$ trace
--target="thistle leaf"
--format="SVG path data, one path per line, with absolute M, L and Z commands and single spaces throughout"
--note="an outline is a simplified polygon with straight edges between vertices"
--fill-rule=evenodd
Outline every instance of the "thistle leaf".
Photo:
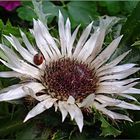
M 100 120 L 102 124 L 101 125 L 102 134 L 101 132 L 100 136 L 104 136 L 104 137 L 113 135 L 115 137 L 121 134 L 121 131 L 112 126 L 103 116 L 100 116 Z

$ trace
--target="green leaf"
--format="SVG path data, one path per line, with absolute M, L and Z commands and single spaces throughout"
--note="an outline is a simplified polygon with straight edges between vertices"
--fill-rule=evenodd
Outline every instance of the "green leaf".
M 47 129 L 41 133 L 41 135 L 40 139 L 49 140 L 50 135 L 52 135 L 51 129 Z
M 33 0 L 32 2 L 33 2 L 34 7 L 34 11 L 39 19 L 44 23 L 46 24 L 50 24 L 56 16 L 58 18 L 59 9 L 61 11 L 65 19 L 66 19 L 67 16 L 68 18 L 68 14 L 65 8 L 61 5 L 55 5 L 54 3 L 47 1 L 40 0 L 39 2 Z
M 67 134 L 61 131 L 62 130 L 58 130 L 53 134 L 52 139 L 53 140 L 62 140 L 68 136 L 65 135 Z
M 130 139 L 139 139 L 140 137 L 140 132 L 139 134 L 140 128 L 140 121 L 135 122 L 133 125 L 128 124 L 130 125 L 127 124 L 125 127 L 125 129 L 123 133 L 121 134 L 124 136 Z
M 0 19 L 0 40 L 1 42 L 2 32 L 4 25 L 3 21 Z
M 24 123 L 21 121 L 11 121 L 7 123 L 2 127 L 0 129 L 0 135 L 5 135 L 9 133 L 13 133 L 11 132 L 14 131 Z
M 21 119 L 20 120 L 21 116 L 21 112 L 22 114 L 21 110 L 24 109 L 20 106 L 16 107 L 10 104 L 6 103 L 1 103 L 0 106 L 2 111 L 0 113 L 0 134 L 1 138 L 4 138 L 6 136 L 11 135 L 16 132 L 23 127 L 23 123 Z
M 99 1 L 97 2 L 98 4 L 98 10 L 99 10 L 101 14 L 114 15 L 114 16 L 119 15 L 119 16 L 122 15 L 124 16 L 130 14 L 135 7 L 138 2 L 139 1 Z
M 1 21 L 3 20 L 0 20 L 0 42 L 2 42 L 2 43 L 6 41 L 7 42 L 8 42 L 4 37 L 3 35 L 9 35 L 10 33 L 16 36 L 17 36 L 21 35 L 19 33 L 19 29 L 16 27 L 12 26 L 12 25 L 9 20 L 7 22 L 5 26 L 3 22 Z M 0 58 L 1 58 L 5 60 L 7 60 L 7 58 L 2 50 L 0 50 Z
M 46 20 L 46 15 L 44 13 L 42 8 L 43 4 L 41 3 L 44 1 L 40 0 L 41 1 L 32 0 L 32 3 L 34 7 L 34 11 L 40 20 L 45 24 L 47 23 Z
M 33 7 L 32 2 L 28 1 L 23 1 L 22 3 L 22 7 L 21 7 L 17 9 L 18 15 L 21 19 L 28 21 L 32 21 L 34 17 L 36 20 L 37 17 L 34 11 Z
M 27 126 L 19 132 L 17 134 L 16 139 L 19 140 L 26 140 L 27 139 L 34 140 L 38 133 L 36 129 L 35 125 L 31 124 L 32 125 Z
M 19 30 L 19 28 L 17 27 L 12 26 L 12 25 L 9 20 L 6 22 L 6 26 L 2 21 L 1 19 L 0 22 L 0 33 L 1 43 L 2 41 L 3 36 L 1 35 L 9 35 L 10 33 L 16 36 L 19 36 L 20 35 Z
M 54 18 L 54 17 L 58 16 L 59 7 L 55 5 L 51 2 L 47 1 L 43 1 L 42 9 L 43 11 L 47 16 L 47 22 L 48 24 L 51 23 Z
M 136 7 L 132 12 L 132 13 L 128 18 L 124 25 L 122 27 L 121 34 L 125 35 L 124 36 L 122 42 L 124 44 L 130 45 L 134 43 L 133 42 L 138 39 L 139 41 L 140 37 L 140 15 L 139 17 L 140 11 L 140 3 L 139 1 Z
M 75 23 L 75 25 L 82 24 L 80 25 L 85 26 L 95 19 L 96 19 L 99 14 L 98 15 L 97 10 L 95 2 L 83 1 L 72 1 L 67 4 L 69 14 L 73 22 L 72 21 L 73 26 Z
M 14 137 L 15 133 L 18 133 L 18 131 L 23 129 L 23 127 L 27 124 L 23 123 L 23 119 L 22 121 L 24 115 L 25 115 L 24 111 L 25 111 L 23 106 L 21 105 L 14 105 L 4 102 L 2 103 L 0 103 L 0 109 L 1 107 L 0 116 L 0 138 L 9 138 L 11 139 L 16 137 Z
M 114 15 L 118 14 L 121 10 L 120 2 L 118 1 L 105 1 L 105 3 L 107 7 L 107 9 L 110 15 Z
M 139 1 L 123 1 L 124 4 L 123 7 L 125 10 L 122 12 L 128 13 L 132 12 L 132 11 L 136 6 L 138 2 Z
M 104 137 L 113 135 L 115 137 L 121 134 L 121 131 L 116 129 L 117 128 L 115 128 L 108 122 L 106 121 L 108 120 L 104 120 L 106 119 L 102 116 L 100 116 L 100 120 L 102 124 L 101 123 L 102 134 L 101 132 L 100 136 L 106 136 Z
M 131 14 L 128 18 L 124 25 L 122 27 L 121 34 L 123 34 L 124 35 L 120 44 L 120 46 L 121 47 L 117 48 L 116 52 L 115 52 L 110 60 L 112 60 L 116 57 L 118 56 L 124 52 L 129 51 L 127 50 L 131 50 L 131 51 L 121 63 L 135 63 L 140 64 L 140 48 L 138 47 L 133 47 L 132 44 L 135 44 L 133 43 L 137 41 L 135 40 L 140 40 L 140 20 L 139 11 L 140 7 L 140 3 L 139 1 L 137 5 L 134 9 Z

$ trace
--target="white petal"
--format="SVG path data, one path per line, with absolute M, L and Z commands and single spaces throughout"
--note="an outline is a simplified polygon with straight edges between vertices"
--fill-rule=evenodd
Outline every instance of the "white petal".
M 28 114 L 24 120 L 24 122 L 25 122 L 33 117 L 34 117 L 39 114 L 43 112 L 47 109 L 51 108 L 56 100 L 56 99 L 49 98 L 37 104 Z
M 59 33 L 61 45 L 61 52 L 63 56 L 66 55 L 66 49 L 67 43 L 66 45 L 67 42 L 65 32 L 64 23 L 64 19 L 60 11 L 59 12 L 59 19 L 58 23 Z
M 130 94 L 140 94 L 140 89 L 134 88 L 130 88 L 126 90 L 121 93 Z
M 45 106 L 46 102 L 47 103 L 46 99 L 45 101 L 39 103 L 29 112 L 24 120 L 24 122 L 25 122 L 30 119 L 43 112 L 47 109 Z
M 99 55 L 91 64 L 91 65 L 97 69 L 109 59 L 114 52 L 118 46 L 118 44 L 119 44 L 122 37 L 121 35 L 120 37 L 119 37 L 111 42 L 109 46 L 104 49 Z
M 55 56 L 53 53 L 50 49 L 46 41 L 45 41 L 45 39 L 42 37 L 42 35 L 39 34 L 37 31 L 35 32 L 35 39 L 36 39 L 36 42 L 39 49 L 40 49 L 44 55 L 47 55 L 47 56 L 44 56 L 46 58 L 46 60 L 49 60 L 49 57 L 50 57 L 51 59 L 54 59 L 55 58 Z M 50 56 L 48 57 L 48 56 Z
M 24 97 L 28 95 L 23 89 L 24 85 L 25 86 L 32 88 L 32 89 L 34 92 L 38 92 L 43 89 L 44 89 L 43 85 L 42 87 L 40 83 L 32 82 L 31 83 L 20 85 L 14 89 L 14 87 L 11 88 L 13 89 L 11 89 L 5 93 L 1 93 L 0 96 L 0 101 L 6 101 L 18 99 Z
M 87 41 L 79 53 L 77 57 L 78 59 L 83 61 L 84 63 L 86 60 L 91 54 L 96 44 L 98 38 L 100 34 L 100 31 L 98 30 L 93 34 L 91 36 Z
M 75 103 L 75 99 L 71 96 L 70 95 L 67 101 L 68 104 L 74 104 Z
M 132 121 L 128 116 L 124 115 L 114 112 L 102 107 L 99 103 L 95 102 L 94 103 L 94 104 L 96 108 L 97 109 L 103 113 L 103 114 L 107 115 L 113 119 L 126 120 L 132 122 Z
M 15 84 L 17 85 L 12 85 L 7 87 L 0 90 L 0 94 L 7 92 L 13 89 L 15 89 L 21 86 L 23 84 Z
M 40 92 L 42 90 L 46 88 L 40 83 L 36 82 L 30 82 L 32 83 L 24 84 L 23 87 L 27 87 L 33 90 L 34 93 Z
M 19 73 L 30 75 L 37 75 L 32 77 L 36 77 L 38 80 L 39 78 L 39 70 L 35 67 L 34 67 L 20 59 L 17 55 L 17 54 L 12 51 L 11 49 L 4 45 L 1 45 L 0 43 L 0 47 L 5 53 L 8 58 L 8 63 L 4 62 L 6 61 L 0 60 L 3 64 L 12 69 L 15 71 L 17 71 Z M 34 74 L 33 72 L 34 70 Z
M 33 55 L 27 51 L 24 47 L 22 47 L 20 43 L 17 39 L 17 38 L 12 35 L 10 36 L 12 37 L 5 36 L 6 38 L 13 46 L 21 55 L 25 60 L 33 64 Z
M 79 128 L 80 132 L 82 132 L 83 124 L 83 115 L 81 110 L 75 105 L 75 114 L 74 118 Z
M 1 62 L 6 66 L 15 71 L 24 75 L 28 75 L 29 77 L 33 77 L 39 80 L 40 80 L 40 71 L 36 68 L 22 61 L 19 61 L 21 62 L 17 64 L 17 67 L 13 66 L 14 65 L 9 64 L 1 59 L 0 58 L 0 62 Z
M 55 113 L 58 109 L 58 105 L 55 101 L 54 105 L 55 109 Z
M 135 66 L 137 64 L 125 64 L 117 66 L 116 66 L 112 68 L 105 70 L 99 73 L 98 72 L 98 76 L 108 75 L 120 72 L 125 71 Z
M 76 58 L 82 48 L 82 47 L 85 43 L 87 39 L 89 36 L 92 26 L 93 22 L 89 24 L 83 32 L 76 46 L 73 56 Z
M 100 83 L 100 86 L 103 86 L 101 85 L 106 86 L 117 86 L 115 85 L 120 86 L 127 85 L 128 84 L 140 79 L 140 78 L 130 78 L 132 79 L 128 79 L 120 81 L 105 81 Z
M 38 53 L 33 47 L 27 38 L 25 34 L 25 33 L 20 30 L 21 35 L 24 43 L 29 51 L 30 51 L 31 54 L 34 55 Z
M 68 55 L 70 58 L 72 54 L 72 49 L 74 45 L 74 42 L 76 38 L 80 25 L 75 29 L 75 30 L 72 35 L 69 42 Z
M 76 112 L 75 111 L 75 105 L 71 104 L 66 104 L 68 103 L 64 104 L 65 109 L 67 110 L 71 117 L 71 120 L 73 120 L 75 116 Z
M 42 38 L 43 36 L 46 41 L 48 45 L 49 48 L 50 46 L 50 48 L 53 52 L 54 53 L 59 56 L 61 56 L 60 52 L 53 38 L 50 34 L 47 27 L 39 20 L 38 19 L 38 24 L 40 28 L 42 34 Z
M 68 41 L 71 37 L 71 24 L 69 18 L 67 18 L 65 27 L 66 37 L 67 35 L 67 39 Z
M 59 101 L 58 104 L 60 110 L 62 114 L 62 123 L 64 121 L 68 113 L 68 111 L 70 115 L 72 120 L 75 119 L 76 122 L 79 128 L 80 132 L 82 132 L 83 124 L 83 115 L 80 109 L 74 104 L 69 104 L 66 102 Z
M 6 101 L 18 99 L 22 98 L 28 95 L 22 90 L 22 87 L 18 87 L 18 88 L 10 90 L 8 92 L 0 94 L 0 101 Z
M 8 78 L 13 77 L 21 77 L 22 75 L 22 74 L 12 71 L 7 71 L 5 72 L 0 72 L 0 77 Z
M 107 106 L 114 106 L 127 109 L 136 110 L 140 110 L 140 106 L 135 105 L 130 103 L 127 103 L 127 102 L 116 99 L 111 98 L 103 95 L 98 95 L 97 97 L 96 95 L 96 100 L 97 100 L 103 104 L 107 104 Z
M 33 20 L 34 26 L 34 34 L 35 40 L 37 45 L 44 57 L 47 63 L 47 61 L 50 61 L 51 56 L 52 58 L 52 53 L 48 47 L 47 45 L 46 47 L 46 43 L 42 36 L 40 34 L 40 29 L 38 24 L 36 20 Z M 47 47 L 48 50 L 46 50 Z
M 37 96 L 36 93 L 37 93 L 36 90 L 34 90 L 31 88 L 27 86 L 24 86 L 23 89 L 27 94 L 28 95 L 29 95 L 35 99 L 39 101 L 42 101 L 47 99 L 51 97 L 49 94 L 48 96 L 45 92 L 43 95 Z M 46 88 L 41 84 L 39 83 L 35 85 L 36 89 L 38 89 L 38 91 L 41 91 L 41 90 Z M 42 92 L 42 93 L 43 93 L 44 92 Z
M 136 85 L 137 84 L 139 83 L 137 82 L 133 82 L 135 83 L 131 83 L 125 86 L 114 85 L 110 85 L 109 87 L 109 85 L 105 85 L 99 86 L 99 87 L 96 92 L 97 93 L 109 93 L 107 94 L 112 93 L 120 93 Z
M 89 56 L 88 62 L 94 61 L 92 60 L 98 55 L 102 48 L 103 43 L 105 36 L 105 29 L 101 29 L 98 37 L 96 42 L 95 47 L 94 47 L 90 57 Z
M 116 94 L 118 95 L 126 98 L 134 101 L 137 101 L 137 99 L 132 96 L 120 93 L 121 94 Z
M 69 18 L 66 20 L 65 31 L 66 42 L 67 50 L 67 55 L 69 52 L 70 46 L 71 32 L 71 24 Z
M 83 102 L 78 104 L 79 107 L 88 107 L 92 104 L 93 104 L 95 98 L 95 94 L 91 94 L 87 96 L 83 101 Z
M 78 106 L 74 104 L 70 104 L 70 105 L 66 103 L 64 105 L 65 108 L 69 113 L 70 114 L 72 121 L 74 118 L 79 128 L 80 132 L 82 132 L 83 124 L 83 115 L 80 109 L 78 108 L 80 107 L 76 107 Z
M 64 104 L 66 103 L 59 101 L 58 104 L 60 111 L 62 115 L 62 123 L 64 121 L 68 113 L 69 112 L 65 109 Z
M 110 75 L 104 76 L 99 78 L 100 81 L 108 80 L 112 80 L 116 79 L 120 80 L 125 78 L 131 75 L 132 74 L 133 74 L 140 70 L 140 68 L 131 68 L 131 69 L 124 71 L 123 72 Z
M 98 69 L 98 72 L 100 72 L 100 71 L 108 69 L 113 67 L 117 65 L 118 63 L 119 65 L 119 61 L 120 63 L 122 59 L 123 60 L 125 56 L 126 58 L 126 55 L 131 51 L 128 51 L 119 56 L 109 63 L 106 64 Z
M 140 106 L 139 106 L 129 103 L 122 101 L 121 103 L 116 106 L 118 107 L 132 110 L 140 110 Z
M 53 105 L 57 100 L 58 99 L 52 98 L 47 98 L 46 101 L 45 108 L 48 109 L 52 107 Z
M 4 45 L 0 44 L 0 47 L 4 52 L 8 59 L 8 62 L 13 65 L 16 66 L 18 66 L 20 60 L 16 53 L 13 53 L 15 52 L 11 50 L 11 49 Z

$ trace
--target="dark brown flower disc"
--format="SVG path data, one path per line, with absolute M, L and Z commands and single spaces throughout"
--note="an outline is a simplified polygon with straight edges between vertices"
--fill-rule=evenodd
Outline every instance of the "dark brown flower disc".
M 57 61 L 50 62 L 50 64 L 46 66 L 46 68 L 44 78 L 44 82 L 48 88 L 48 89 L 52 95 L 60 100 L 67 100 L 69 96 L 72 96 L 76 99 L 74 100 L 80 101 L 82 100 L 89 95 L 95 92 L 96 88 L 97 78 L 94 73 L 94 70 L 90 69 L 88 65 L 77 61 L 78 60 L 72 60 L 68 58 L 63 58 L 65 59 L 60 59 Z

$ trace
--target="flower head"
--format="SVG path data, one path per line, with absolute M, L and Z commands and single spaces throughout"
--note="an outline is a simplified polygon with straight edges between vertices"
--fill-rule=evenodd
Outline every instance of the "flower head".
M 0 47 L 4 52 L 6 56 L 6 59 L 0 59 L 3 64 L 14 71 L 0 72 L 0 77 L 10 78 L 11 77 L 17 77 L 21 79 L 21 82 L 24 78 L 24 83 L 11 86 L 1 91 L 0 97 L 0 101 L 6 101 L 18 99 L 29 96 L 30 96 L 39 102 L 26 116 L 24 122 L 32 118 L 50 108 L 54 105 L 55 111 L 59 110 L 62 115 L 62 120 L 63 122 L 68 114 L 69 114 L 72 120 L 74 119 L 78 126 L 80 131 L 82 131 L 83 125 L 83 115 L 82 110 L 85 108 L 91 109 L 93 107 L 99 111 L 113 119 L 133 121 L 128 116 L 114 112 L 108 108 L 110 106 L 119 108 L 135 110 L 140 110 L 140 106 L 134 104 L 130 102 L 126 102 L 124 98 L 130 99 L 129 101 L 137 100 L 130 94 L 140 94 L 140 90 L 133 87 L 137 84 L 138 78 L 131 78 L 127 79 L 128 76 L 138 71 L 140 68 L 134 67 L 136 64 L 124 64 L 118 65 L 130 51 L 126 52 L 116 58 L 110 62 L 108 62 L 109 59 L 115 51 L 122 37 L 121 36 L 112 41 L 109 46 L 104 49 L 102 47 L 107 26 L 98 27 L 96 31 L 91 35 L 92 23 L 89 24 L 83 32 L 78 41 L 75 40 L 79 29 L 79 25 L 72 34 L 71 31 L 71 25 L 68 18 L 65 25 L 62 14 L 59 12 L 58 30 L 59 28 L 59 40 L 52 37 L 48 30 L 47 26 L 43 24 L 40 20 L 34 20 L 34 27 L 31 31 L 36 41 L 36 45 L 32 46 L 25 34 L 20 30 L 23 42 L 26 48 L 21 45 L 17 38 L 12 35 L 10 36 L 5 36 L 7 40 L 11 43 L 15 50 L 11 49 L 6 46 L 1 44 Z M 123 100 L 120 99 L 119 97 L 123 97 Z

